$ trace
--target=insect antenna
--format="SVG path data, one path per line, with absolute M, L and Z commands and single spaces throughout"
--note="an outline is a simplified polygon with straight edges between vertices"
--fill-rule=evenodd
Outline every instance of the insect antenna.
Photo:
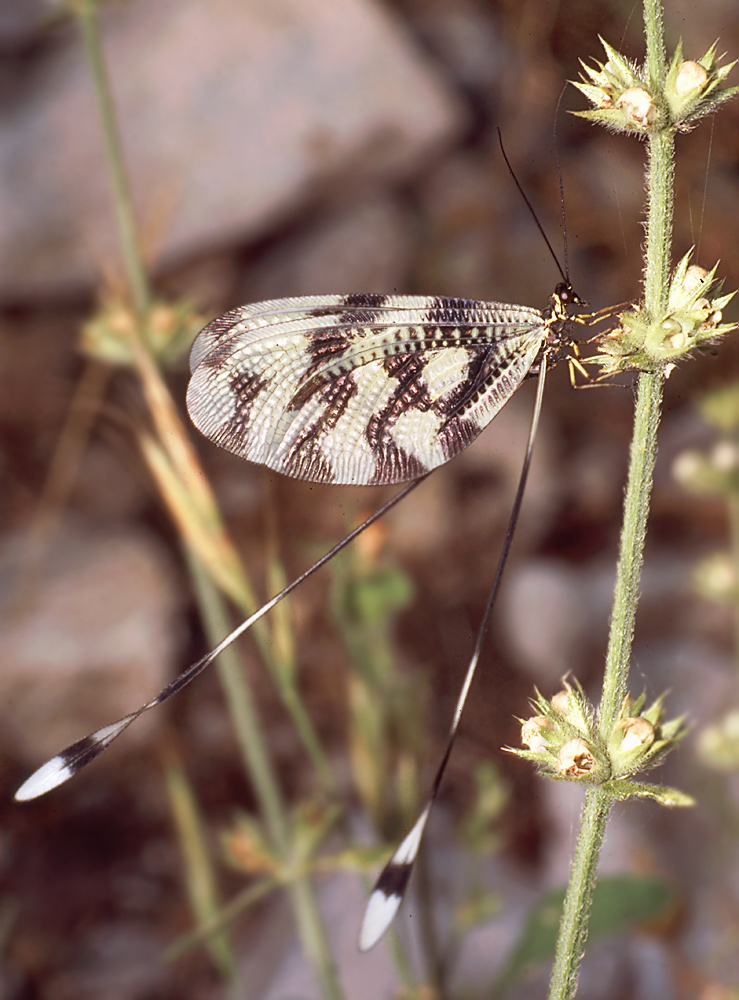
M 73 777 L 96 757 L 144 713 L 160 705 L 188 685 L 210 666 L 217 657 L 222 652 L 306 580 L 324 566 L 363 532 L 401 501 L 427 477 L 421 476 L 411 482 L 391 498 L 342 540 L 238 626 L 207 654 L 187 667 L 153 698 L 135 711 L 71 744 L 40 767 L 22 784 L 15 794 L 16 801 L 27 801 L 40 797 Z
M 568 289 L 571 289 L 570 281 L 567 266 L 567 260 L 566 237 L 565 240 L 565 267 L 563 268 L 539 219 L 531 202 L 518 179 L 509 160 L 504 147 L 500 127 L 497 131 L 502 156 L 510 174 L 549 250 L 559 272 Z M 563 236 L 566 232 L 564 225 L 564 199 L 560 173 L 560 193 L 563 216 Z
M 567 236 L 564 186 L 560 159 L 558 138 L 557 131 L 557 124 L 560 106 L 568 84 L 564 85 L 560 93 L 555 109 L 553 121 L 553 147 L 557 172 L 560 200 L 561 228 L 562 233 L 564 268 L 567 284 L 569 285 L 568 243 Z
M 386 932 L 397 914 L 414 868 L 430 813 L 438 794 L 458 730 L 460 721 L 476 671 L 491 615 L 512 543 L 523 498 L 537 431 L 545 382 L 547 359 L 545 353 L 541 358 L 536 397 L 527 444 L 517 490 L 496 571 L 480 624 L 475 645 L 456 704 L 442 757 L 436 771 L 426 803 L 410 831 L 387 863 L 377 880 L 367 903 L 359 933 L 359 949 L 366 952 L 376 945 Z

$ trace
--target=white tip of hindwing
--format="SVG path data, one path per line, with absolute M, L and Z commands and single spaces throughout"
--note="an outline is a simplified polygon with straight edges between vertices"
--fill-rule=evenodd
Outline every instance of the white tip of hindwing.
M 59 754 L 47 762 L 33 773 L 21 786 L 15 794 L 15 801 L 28 801 L 43 795 L 62 784 L 75 774 L 75 770 L 69 767 L 65 756 Z
M 359 934 L 358 944 L 361 951 L 368 951 L 378 943 L 390 927 L 398 911 L 406 890 L 420 846 L 430 810 L 430 802 L 424 809 L 411 830 L 397 849 L 379 877 L 366 906 Z
M 374 947 L 382 938 L 392 923 L 399 909 L 402 899 L 402 895 L 392 894 L 388 895 L 382 888 L 375 888 L 372 892 L 367 903 L 359 933 L 358 944 L 360 951 L 365 952 Z
M 140 713 L 133 713 L 114 723 L 104 727 L 72 744 L 36 770 L 22 785 L 15 794 L 15 801 L 29 801 L 45 794 L 67 781 L 75 775 L 104 749 L 137 718 Z

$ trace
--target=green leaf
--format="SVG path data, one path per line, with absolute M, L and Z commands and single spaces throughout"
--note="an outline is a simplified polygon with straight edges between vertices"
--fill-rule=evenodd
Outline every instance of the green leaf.
M 588 941 L 589 947 L 602 939 L 624 933 L 644 923 L 664 916 L 676 907 L 677 895 L 675 887 L 665 879 L 656 875 L 639 875 L 625 874 L 600 878 L 595 886 L 590 914 Z M 533 909 L 519 939 L 493 989 L 493 997 L 501 997 L 523 978 L 534 965 L 553 959 L 565 890 L 558 888 L 547 893 Z
M 499 916 L 503 905 L 500 895 L 492 892 L 472 891 L 467 898 L 459 902 L 455 908 L 454 917 L 454 928 L 460 936 L 464 935 Z
M 669 786 L 619 779 L 605 783 L 604 788 L 616 799 L 623 800 L 634 798 L 649 798 L 666 807 L 691 807 L 695 805 L 695 800 L 689 795 Z

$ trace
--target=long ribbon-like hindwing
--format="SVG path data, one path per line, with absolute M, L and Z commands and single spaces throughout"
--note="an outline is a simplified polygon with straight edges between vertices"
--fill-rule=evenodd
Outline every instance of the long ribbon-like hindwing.
M 17 800 L 35 799 L 71 778 L 145 712 L 163 703 L 197 677 L 218 655 L 280 601 L 415 487 L 428 472 L 449 460 L 471 443 L 534 369 L 540 373 L 536 412 L 517 497 L 495 580 L 437 774 L 422 814 L 386 867 L 370 897 L 360 936 L 360 947 L 369 948 L 383 935 L 400 905 L 449 756 L 480 653 L 481 644 L 519 511 L 543 388 L 546 365 L 572 355 L 574 343 L 565 304 L 580 302 L 568 286 L 558 286 L 546 314 L 525 306 L 449 298 L 355 294 L 282 299 L 240 307 L 210 322 L 195 340 L 190 359 L 192 375 L 186 402 L 193 422 L 209 439 L 242 457 L 294 477 L 327 483 L 386 484 L 414 480 L 339 544 L 238 627 L 202 659 L 187 667 L 166 687 L 137 710 L 75 742 L 32 774 L 16 793 Z
M 187 667 L 149 701 L 135 711 L 108 725 L 89 734 L 61 751 L 33 773 L 16 792 L 15 800 L 26 801 L 40 797 L 73 777 L 104 750 L 118 736 L 143 714 L 166 701 L 194 680 L 227 648 L 280 602 L 348 545 L 360 534 L 382 517 L 422 482 L 422 478 L 407 485 L 316 562 L 238 626 L 204 657 Z
M 381 873 L 369 898 L 361 924 L 358 941 L 360 950 L 367 951 L 380 941 L 396 916 L 411 878 L 431 810 L 436 800 L 451 753 L 462 715 L 476 672 L 490 618 L 512 542 L 522 502 L 538 426 L 546 374 L 546 357 L 542 357 L 540 366 L 537 395 L 526 449 L 516 495 L 495 575 L 478 631 L 475 646 L 468 665 L 447 736 L 446 744 L 426 802 L 418 818 Z

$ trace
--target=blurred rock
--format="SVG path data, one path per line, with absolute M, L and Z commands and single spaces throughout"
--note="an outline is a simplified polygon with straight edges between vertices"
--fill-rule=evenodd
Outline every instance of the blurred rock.
M 134 1000 L 143 996 L 163 995 L 172 973 L 160 959 L 166 943 L 159 937 L 153 937 L 149 928 L 144 928 L 133 921 L 121 921 L 115 924 L 100 922 L 80 930 L 78 935 L 83 941 L 72 965 L 59 973 L 48 985 L 49 995 L 56 1000 L 91 1000 L 103 996 L 113 1000 Z
M 477 530 L 488 525 L 496 525 L 505 531 L 518 485 L 530 429 L 535 390 L 535 383 L 531 380 L 516 392 L 474 442 L 454 462 L 458 474 L 472 478 L 493 474 L 502 486 L 500 493 L 492 496 L 489 489 L 483 489 L 472 503 L 465 496 L 467 524 Z M 523 506 L 516 533 L 517 545 L 527 545 L 539 540 L 548 529 L 557 511 L 557 468 L 549 425 L 543 424 L 539 428 L 535 453 L 529 472 Z
M 72 488 L 72 502 L 77 516 L 121 521 L 127 518 L 135 518 L 151 499 L 150 485 L 132 470 L 134 459 L 120 448 L 113 448 L 93 438 L 82 455 L 80 469 Z
M 449 511 L 454 502 L 452 475 L 441 472 L 433 475 L 416 491 L 388 514 L 385 522 L 389 532 L 389 551 L 402 558 L 435 551 L 453 538 L 454 523 L 449 516 Z
M 379 5 L 362 0 L 283 0 L 278 9 L 259 0 L 234 5 L 230 0 L 163 0 L 155 5 L 138 1 L 105 7 L 102 12 L 104 46 L 132 188 L 149 258 L 163 265 L 266 232 L 268 226 L 324 192 L 350 194 L 379 179 L 398 180 L 427 164 L 434 151 L 450 141 L 463 123 L 463 111 L 399 26 Z M 88 69 L 80 46 L 73 36 L 45 59 L 0 127 L 0 197 L 4 205 L 0 297 L 13 300 L 71 290 L 114 274 L 119 264 L 108 178 L 102 154 L 100 127 Z
M 318 222 L 292 239 L 281 240 L 276 249 L 261 256 L 256 265 L 248 270 L 246 285 L 242 298 L 247 302 L 279 297 L 287 293 L 294 295 L 357 291 L 391 293 L 407 286 L 408 263 L 413 249 L 412 237 L 413 227 L 409 214 L 390 198 L 377 195 L 346 205 L 328 214 L 322 212 Z
M 638 667 L 639 673 L 634 672 L 631 686 L 633 694 L 645 686 L 653 697 L 663 691 L 668 691 L 667 708 L 668 717 L 686 714 L 691 726 L 699 726 L 714 721 L 728 708 L 736 705 L 736 688 L 735 665 L 731 656 L 714 644 L 696 639 L 690 634 L 677 633 L 653 640 L 636 638 L 633 658 Z
M 44 0 L 4 0 L 0 7 L 0 44 L 5 56 L 15 47 L 24 46 L 36 40 L 39 32 L 50 17 L 50 4 Z
M 365 885 L 352 873 L 334 872 L 322 879 L 318 891 L 319 905 L 339 977 L 346 994 L 354 1000 L 368 1000 L 391 995 L 397 976 L 387 945 L 381 945 L 368 954 L 361 954 L 357 947 L 357 933 L 367 896 Z M 272 957 L 272 975 L 266 988 L 258 994 L 264 1000 L 285 1000 L 289 997 L 318 1000 L 323 994 L 292 928 L 284 931 L 284 920 L 273 917 L 271 924 L 264 927 L 258 947 L 250 948 L 242 967 L 242 981 L 252 984 L 256 962 L 262 965 L 265 957 Z M 273 926 L 278 935 L 266 933 Z
M 225 304 L 233 301 L 233 291 L 242 270 L 241 255 L 234 252 L 234 247 L 224 247 L 220 250 L 185 259 L 179 266 L 171 268 L 157 280 L 157 288 L 164 299 L 181 300 L 196 303 L 203 311 L 203 323 L 225 308 Z M 187 370 L 187 352 L 180 358 L 176 367 Z
M 501 24 L 492 6 L 480 0 L 456 0 L 452 3 L 430 4 L 422 1 L 412 5 L 414 21 L 417 29 L 438 58 L 452 70 L 457 81 L 478 94 L 496 90 L 515 71 L 516 51 L 507 44 L 500 30 Z
M 166 554 L 146 532 L 130 528 L 116 532 L 96 530 L 69 520 L 62 522 L 44 561 L 24 595 L 22 588 L 23 539 L 15 536 L 7 540 L 0 551 L 0 588 L 3 626 L 0 630 L 0 706 L 3 749 L 19 759 L 37 764 L 72 741 L 136 708 L 166 683 L 179 666 L 177 632 L 174 621 L 178 600 Z M 143 735 L 141 723 L 131 730 L 132 738 Z
M 0 396 L 0 427 L 18 439 L 25 435 L 33 440 L 28 442 L 35 455 L 40 452 L 39 439 L 50 430 L 57 436 L 67 409 L 71 392 L 70 358 L 74 337 L 67 323 L 60 322 L 59 317 L 47 314 L 0 320 L 0 376 L 2 380 L 2 392 Z
M 578 652 L 588 631 L 588 626 L 593 610 L 586 594 L 590 579 L 561 561 L 539 559 L 511 565 L 506 585 L 501 592 L 501 609 L 499 620 L 515 656 L 546 694 L 554 694 L 561 677 L 578 666 L 580 659 Z
M 566 884 L 569 878 L 573 854 L 579 830 L 579 820 L 582 811 L 585 789 L 578 783 L 540 779 L 537 789 L 544 803 L 546 819 L 546 840 L 544 846 L 544 863 L 541 876 L 544 885 L 551 887 Z M 634 814 L 630 817 L 625 810 L 612 809 L 598 867 L 601 873 L 615 873 L 633 870 L 635 861 L 640 861 L 643 868 L 647 866 L 652 854 L 643 822 L 633 822 L 641 810 L 642 817 L 658 807 L 652 803 L 632 802 L 628 805 Z
M 421 246 L 419 267 L 421 286 L 440 294 L 482 299 L 509 298 L 515 283 L 510 282 L 507 270 L 499 271 L 498 264 L 501 257 L 507 262 L 507 238 L 503 238 L 506 208 L 510 204 L 513 188 L 502 172 L 502 159 L 466 149 L 449 155 L 417 185 L 417 194 L 421 216 L 426 228 Z

